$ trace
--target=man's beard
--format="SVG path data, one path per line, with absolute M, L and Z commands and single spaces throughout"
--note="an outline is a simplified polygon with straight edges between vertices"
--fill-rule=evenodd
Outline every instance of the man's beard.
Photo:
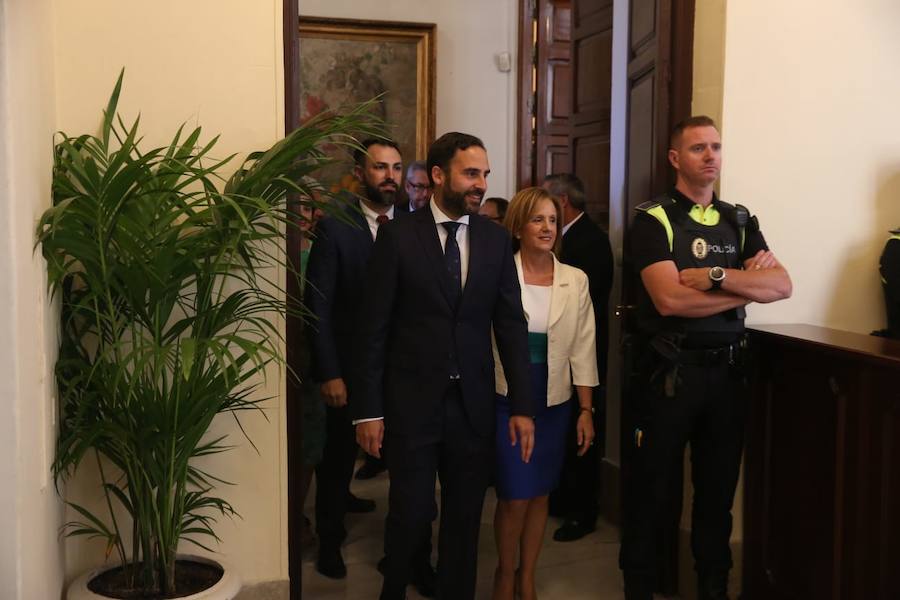
M 472 189 L 465 192 L 457 192 L 448 187 L 443 194 L 443 200 L 446 207 L 450 210 L 459 214 L 477 214 L 484 192 L 478 190 Z M 477 201 L 470 205 L 466 202 L 466 196 L 470 194 L 477 195 Z
M 398 193 L 396 183 L 392 179 L 387 179 L 381 183 L 379 187 L 371 186 L 368 182 L 364 182 L 364 190 L 366 198 L 373 203 L 383 206 L 391 206 L 396 202 Z M 394 189 L 392 190 L 385 187 L 387 183 L 394 184 Z

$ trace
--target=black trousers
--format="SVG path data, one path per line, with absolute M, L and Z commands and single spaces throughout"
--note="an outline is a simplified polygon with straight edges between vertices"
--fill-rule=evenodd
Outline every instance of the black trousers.
M 412 437 L 392 434 L 388 422 L 386 432 L 385 451 L 390 480 L 389 507 L 385 537 L 387 570 L 381 597 L 386 600 L 403 597 L 409 579 L 412 560 L 422 542 L 422 531 L 429 527 L 434 514 L 435 477 L 440 476 L 441 490 L 441 508 L 437 567 L 438 597 L 444 600 L 473 600 L 475 591 L 478 543 L 484 497 L 491 473 L 493 457 L 493 436 L 482 437 L 473 430 L 465 413 L 458 385 L 451 384 L 444 396 L 444 411 L 441 429 L 433 435 Z
M 593 416 L 595 435 L 594 443 L 582 456 L 578 456 L 577 430 L 576 425 L 581 412 L 574 410 L 566 444 L 566 454 L 558 488 L 550 493 L 550 503 L 554 508 L 554 514 L 559 513 L 565 518 L 589 525 L 595 524 L 598 516 L 599 472 L 600 461 L 604 455 L 605 443 L 605 391 L 599 387 L 594 389 L 593 404 L 596 412 Z M 577 396 L 573 395 L 573 399 L 577 402 Z
M 326 437 L 322 460 L 316 468 L 316 528 L 320 541 L 320 545 L 326 547 L 336 547 L 341 545 L 346 536 L 346 531 L 344 523 L 349 493 L 349 487 L 358 450 L 355 435 L 355 430 L 347 407 L 338 408 L 326 407 Z
M 629 394 L 632 404 L 628 418 L 634 426 L 623 433 L 630 438 L 623 443 L 627 452 L 623 454 L 624 525 L 620 564 L 625 576 L 626 599 L 631 600 L 650 600 L 655 589 L 660 535 L 672 520 L 672 506 L 680 507 L 681 498 L 674 495 L 679 492 L 685 445 L 690 444 L 694 494 L 691 541 L 696 570 L 701 582 L 712 580 L 724 583 L 732 564 L 729 543 L 732 526 L 731 509 L 740 469 L 748 388 L 742 368 L 723 362 L 712 365 L 680 365 L 675 372 L 664 364 L 651 362 L 639 375 Z

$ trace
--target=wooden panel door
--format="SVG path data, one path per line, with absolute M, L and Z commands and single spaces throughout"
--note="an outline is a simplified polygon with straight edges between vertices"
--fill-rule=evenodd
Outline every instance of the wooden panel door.
M 630 0 L 627 78 L 627 94 L 628 98 L 626 200 L 623 239 L 623 261 L 622 296 L 615 314 L 623 320 L 619 329 L 623 334 L 621 342 L 625 354 L 630 354 L 630 339 L 635 330 L 633 316 L 638 280 L 629 259 L 629 225 L 634 216 L 634 207 L 663 193 L 672 183 L 667 157 L 669 131 L 676 122 L 690 116 L 692 81 L 692 59 L 694 0 Z M 672 523 L 658 535 L 659 555 L 658 592 L 671 596 L 678 592 L 678 550 L 681 489 L 672 489 Z M 628 382 L 631 375 L 627 370 L 631 360 L 622 360 L 623 404 L 621 428 L 623 470 L 627 470 L 634 422 L 628 403 Z
M 608 229 L 610 173 L 610 127 L 613 15 L 613 0 L 576 0 L 574 7 L 574 20 L 572 34 L 572 61 L 574 93 L 569 142 L 570 153 L 572 158 L 572 172 L 582 180 L 585 186 L 588 214 L 597 222 Z
M 537 61 L 538 85 L 536 111 L 535 183 L 539 185 L 548 174 L 571 171 L 571 161 L 569 151 L 569 134 L 572 91 L 571 60 L 571 38 L 572 0 L 541 0 L 538 4 L 538 30 Z
M 519 82 L 520 98 L 520 134 L 518 188 L 539 185 L 548 174 L 570 172 L 569 134 L 572 99 L 571 44 L 572 0 L 527 0 L 523 6 L 523 18 L 520 22 L 520 53 L 522 57 Z

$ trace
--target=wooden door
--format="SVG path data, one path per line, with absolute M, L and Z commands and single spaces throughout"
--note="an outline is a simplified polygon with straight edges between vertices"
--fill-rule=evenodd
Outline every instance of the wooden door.
M 572 159 L 572 172 L 580 178 L 585 186 L 588 214 L 605 228 L 608 228 L 609 214 L 610 162 L 610 121 L 613 25 L 613 0 L 575 0 L 572 36 L 572 64 L 574 92 L 569 141 L 569 152 Z
M 519 93 L 520 97 L 518 189 L 540 184 L 548 174 L 572 171 L 569 151 L 569 132 L 572 101 L 571 42 L 572 0 L 526 0 L 522 6 L 522 18 L 520 22 L 520 52 Z
M 634 331 L 633 312 L 638 281 L 629 259 L 629 227 L 636 206 L 661 194 L 672 185 L 673 180 L 667 157 L 669 132 L 676 122 L 690 116 L 692 75 L 694 0 L 630 0 L 627 80 L 628 112 L 627 135 L 627 187 L 623 239 L 623 273 L 620 304 L 615 314 L 624 319 L 619 328 L 623 335 L 622 343 L 624 355 L 630 354 L 629 341 Z M 670 595 L 678 593 L 678 558 L 682 489 L 672 489 L 672 523 L 657 534 L 661 559 L 658 574 L 659 592 Z M 623 467 L 626 471 L 634 424 L 628 408 L 628 367 L 632 361 L 622 360 L 623 404 L 621 429 Z

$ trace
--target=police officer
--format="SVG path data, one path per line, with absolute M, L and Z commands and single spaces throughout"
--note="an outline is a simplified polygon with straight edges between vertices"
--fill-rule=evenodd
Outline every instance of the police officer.
M 672 508 L 681 504 L 671 491 L 679 489 L 685 445 L 690 442 L 694 498 L 691 540 L 701 600 L 727 600 L 727 581 L 731 563 L 729 540 L 732 524 L 731 511 L 742 451 L 747 382 L 743 370 L 745 306 L 751 302 L 773 302 L 791 295 L 791 282 L 787 272 L 768 249 L 757 222 L 744 207 L 719 201 L 713 189 L 721 168 L 721 139 L 712 119 L 700 115 L 677 124 L 671 136 L 668 158 L 676 173 L 676 184 L 668 194 L 638 207 L 631 233 L 631 260 L 640 279 L 635 360 L 628 400 L 629 438 L 624 459 L 625 519 L 620 559 L 627 600 L 650 600 L 656 584 L 657 536 L 671 518 Z
M 887 315 L 887 328 L 876 333 L 881 336 L 900 339 L 900 228 L 890 231 L 891 236 L 886 243 L 879 262 L 879 267 L 884 295 Z

